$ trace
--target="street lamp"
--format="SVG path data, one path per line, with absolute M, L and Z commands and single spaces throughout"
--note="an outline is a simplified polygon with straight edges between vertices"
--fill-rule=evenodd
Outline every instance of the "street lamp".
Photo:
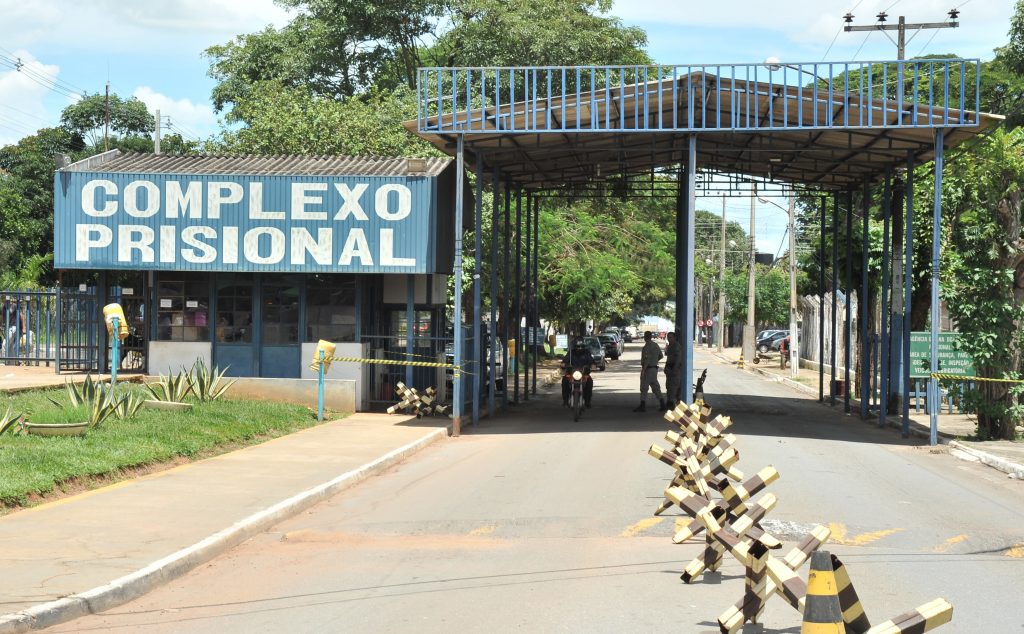
M 777 71 L 783 68 L 791 69 L 811 76 L 817 80 L 823 81 L 829 83 L 828 79 L 819 76 L 815 73 L 804 69 L 800 66 L 790 64 L 781 62 L 777 57 L 772 56 L 765 59 L 763 63 L 764 67 L 771 71 Z
M 789 252 L 790 266 L 790 337 L 791 375 L 796 378 L 799 374 L 799 349 L 797 296 L 796 291 L 796 249 L 795 226 L 795 196 L 792 192 L 789 197 L 788 210 L 770 200 L 758 197 L 758 201 L 772 205 L 780 209 L 784 209 L 788 214 Z

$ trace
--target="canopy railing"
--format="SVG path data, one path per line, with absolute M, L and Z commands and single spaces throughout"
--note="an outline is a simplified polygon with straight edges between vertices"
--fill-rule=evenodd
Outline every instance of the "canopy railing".
M 979 126 L 980 64 L 979 59 L 921 59 L 902 61 L 781 63 L 656 66 L 576 66 L 419 68 L 417 128 L 422 133 L 503 134 L 551 132 L 555 133 L 779 130 L 777 131 L 856 128 L 935 128 Z

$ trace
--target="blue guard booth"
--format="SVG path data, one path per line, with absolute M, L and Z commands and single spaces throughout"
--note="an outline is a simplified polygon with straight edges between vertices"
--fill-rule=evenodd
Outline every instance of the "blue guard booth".
M 71 280 L 87 275 L 106 295 L 132 299 L 133 366 L 153 374 L 174 371 L 199 359 L 227 369 L 231 376 L 298 378 L 312 376 L 306 367 L 319 338 L 339 343 L 339 356 L 443 359 L 447 329 L 444 323 L 447 280 L 453 269 L 455 169 L 452 159 L 178 156 L 120 153 L 115 150 L 69 165 L 55 174 L 55 267 Z M 405 367 L 380 365 L 359 369 L 365 401 L 389 401 L 397 380 L 414 380 L 423 387 L 443 384 L 444 376 L 408 376 Z

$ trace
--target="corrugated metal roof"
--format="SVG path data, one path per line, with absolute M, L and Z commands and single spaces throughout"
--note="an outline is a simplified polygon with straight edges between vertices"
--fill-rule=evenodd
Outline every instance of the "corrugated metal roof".
M 125 154 L 114 150 L 74 163 L 60 170 L 77 172 L 144 173 L 161 173 L 213 175 L 283 175 L 352 176 L 438 176 L 451 163 L 453 159 L 436 157 L 420 159 L 400 157 L 299 156 L 233 155 L 179 155 L 131 153 Z

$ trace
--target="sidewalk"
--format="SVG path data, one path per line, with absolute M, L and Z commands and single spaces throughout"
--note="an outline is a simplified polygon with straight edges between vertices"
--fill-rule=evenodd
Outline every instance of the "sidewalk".
M 976 432 L 976 424 L 970 415 L 954 413 L 950 414 L 943 410 L 938 415 L 938 430 L 940 442 L 953 448 L 955 457 L 980 462 L 1024 480 L 1024 443 L 1005 440 L 983 441 L 968 440 Z M 799 378 L 793 380 L 790 369 L 781 370 L 777 355 L 772 359 L 755 364 L 745 360 L 745 369 L 782 383 L 815 398 L 819 395 L 819 377 L 817 370 L 801 369 Z M 928 438 L 930 433 L 930 417 L 925 411 L 915 413 L 912 402 L 910 418 L 910 429 L 912 434 Z M 736 364 L 740 355 L 740 348 L 724 348 L 720 356 L 713 347 L 709 352 L 731 364 Z M 890 415 L 887 419 L 889 426 L 898 427 L 902 425 L 902 417 Z M 824 384 L 825 397 L 828 398 L 831 375 L 826 373 Z M 851 409 L 859 412 L 859 400 L 851 396 Z M 841 396 L 836 402 L 842 404 Z
M 80 372 L 68 372 L 58 375 L 53 367 L 44 365 L 34 366 L 20 366 L 0 364 L 0 393 L 12 393 L 42 388 L 63 387 L 67 381 L 78 383 L 84 382 L 87 374 Z M 142 375 L 138 373 L 128 372 L 118 372 L 118 381 L 137 381 L 141 379 Z M 93 378 L 105 381 L 110 381 L 110 374 L 92 374 Z
M 261 444 L 0 517 L 0 552 L 4 561 L 0 578 L 0 634 L 38 629 L 123 603 L 187 571 L 282 520 L 371 475 L 383 471 L 418 450 L 447 436 L 446 419 L 434 420 L 376 414 L 356 414 L 345 419 L 327 423 Z

